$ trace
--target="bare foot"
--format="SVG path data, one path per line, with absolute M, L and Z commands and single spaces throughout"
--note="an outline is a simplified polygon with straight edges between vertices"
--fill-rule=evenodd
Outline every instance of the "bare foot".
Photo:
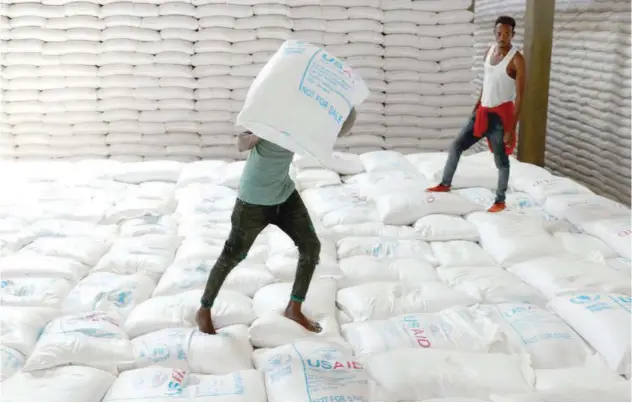
M 213 326 L 210 311 L 210 309 L 200 307 L 196 314 L 196 321 L 200 332 L 213 335 L 217 333 L 216 332 Z
M 322 331 L 321 327 L 317 322 L 310 320 L 304 316 L 300 309 L 300 304 L 291 302 L 286 309 L 284 315 L 287 318 L 294 321 L 306 329 L 311 332 L 318 333 Z

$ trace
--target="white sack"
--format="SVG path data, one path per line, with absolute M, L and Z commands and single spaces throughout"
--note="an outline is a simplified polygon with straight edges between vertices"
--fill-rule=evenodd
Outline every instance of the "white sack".
M 497 263 L 503 266 L 507 266 L 542 256 L 558 254 L 561 248 L 558 241 L 545 230 L 541 222 L 535 221 L 530 217 L 519 213 L 503 212 L 502 214 L 490 213 L 473 213 L 466 218 L 478 227 L 480 236 L 480 243 L 487 253 L 493 256 Z
M 2 275 L 3 279 L 19 277 L 45 277 L 60 278 L 75 282 L 84 277 L 89 272 L 89 267 L 72 259 L 55 257 L 31 255 L 15 254 L 0 258 L 0 267 L 2 267 Z
M 0 383 L 4 382 L 4 381 L 12 376 L 22 368 L 26 359 L 25 356 L 18 351 L 10 347 L 0 346 Z
M 497 337 L 497 327 L 488 323 L 472 321 L 470 316 L 461 314 L 461 309 L 449 309 L 433 314 L 415 314 L 403 315 L 384 320 L 351 323 L 342 326 L 342 332 L 345 338 L 353 347 L 355 356 L 362 356 L 378 354 L 393 350 L 413 348 L 449 350 L 472 352 L 488 352 Z
M 102 311 L 114 314 L 124 320 L 134 307 L 148 299 L 155 287 L 155 283 L 149 278 L 143 274 L 122 275 L 106 272 L 90 274 L 78 283 L 63 302 L 62 310 L 66 315 L 79 314 L 92 311 Z
M 631 334 L 631 299 L 629 295 L 611 294 L 600 292 L 587 292 L 561 296 L 553 299 L 550 303 L 550 308 L 566 322 L 604 358 L 610 369 L 629 378 L 630 374 Z
M 477 243 L 468 241 L 460 241 L 432 242 L 431 245 L 432 250 L 438 261 L 440 266 L 445 268 L 465 266 L 474 267 L 483 266 L 493 266 L 495 263 L 494 259 L 481 248 Z
M 24 278 L 11 278 L 0 281 L 0 303 L 4 306 L 23 306 L 59 308 L 70 291 L 72 287 L 72 283 L 64 279 L 52 278 L 46 278 L 26 277 Z
M 528 260 L 516 265 L 510 266 L 507 270 L 528 284 L 537 289 L 549 300 L 564 293 L 586 291 L 600 291 L 629 294 L 631 290 L 629 278 L 608 268 L 605 264 L 570 256 L 559 255 L 561 256 L 547 256 Z
M 606 244 L 598 238 L 590 235 L 567 232 L 555 232 L 554 237 L 560 240 L 565 250 L 569 253 L 588 258 L 593 256 L 607 259 L 617 257 L 617 253 Z
M 554 390 L 525 394 L 505 394 L 499 395 L 491 393 L 490 400 L 496 402 L 593 402 L 597 401 L 626 402 L 632 400 L 632 393 L 631 395 L 632 385 L 628 382 L 624 383 L 614 385 L 610 384 L 595 388 L 585 388 L 580 386 L 574 385 L 570 388 L 562 388 Z
M 361 103 L 367 98 L 369 92 L 364 82 L 339 60 L 318 48 L 303 42 L 286 41 L 265 66 L 251 85 L 244 107 L 237 118 L 236 124 L 247 128 L 261 137 L 299 154 L 312 156 L 319 160 L 326 160 L 330 158 L 337 135 L 352 107 Z M 336 79 L 323 81 L 322 70 Z M 289 108 L 294 113 L 286 113 Z M 324 88 L 318 93 L 320 87 Z
M 118 369 L 126 370 L 150 367 L 157 367 L 178 369 L 198 373 L 221 375 L 236 371 L 249 369 L 253 368 L 252 359 L 252 347 L 248 339 L 248 328 L 244 325 L 233 325 L 219 330 L 217 335 L 208 335 L 191 328 L 168 328 L 145 334 L 132 340 L 135 359 L 134 363 L 130 365 L 123 365 Z
M 133 352 L 132 345 L 124 330 L 120 326 L 116 317 L 100 310 L 85 314 L 65 316 L 53 320 L 47 324 L 39 338 L 33 352 L 25 363 L 24 370 L 28 372 L 68 365 L 84 365 L 96 368 L 115 372 L 118 365 L 133 361 Z
M 200 306 L 200 300 L 203 290 L 197 289 L 170 296 L 154 297 L 140 304 L 130 313 L 125 323 L 125 329 L 130 337 L 134 338 L 147 333 L 170 327 L 196 327 L 195 315 Z M 218 295 L 211 310 L 214 328 L 219 329 L 227 326 L 239 324 L 250 325 L 256 316 L 252 308 L 252 300 L 244 295 L 228 290 L 221 290 Z
M 339 290 L 337 296 L 337 306 L 356 322 L 360 321 L 385 319 L 398 315 L 416 313 L 434 313 L 454 306 L 465 306 L 473 304 L 476 300 L 466 295 L 450 289 L 446 286 L 438 282 L 407 283 L 391 282 L 373 282 Z
M 239 371 L 223 375 L 203 375 L 177 369 L 163 368 L 142 368 L 123 372 L 116 380 L 103 400 L 105 402 L 120 402 L 135 401 L 146 402 L 169 401 L 208 402 L 257 402 L 266 400 L 266 393 L 262 374 L 254 370 Z
M 426 241 L 451 241 L 455 240 L 474 241 L 479 241 L 479 234 L 476 226 L 457 215 L 437 214 L 431 214 L 423 217 L 416 221 L 413 226 L 422 239 Z
M 626 217 L 607 219 L 590 222 L 583 225 L 583 228 L 585 232 L 600 239 L 621 256 L 629 260 L 632 259 L 631 242 L 632 229 L 631 228 L 629 215 L 628 217 Z
M 584 340 L 559 317 L 547 310 L 527 303 L 509 302 L 482 308 L 494 323 L 499 326 L 506 339 L 502 346 L 498 346 L 498 352 L 525 353 L 530 355 L 532 367 L 536 369 L 552 369 L 582 366 L 586 365 L 593 353 Z
M 455 290 L 468 295 L 480 301 L 490 303 L 497 303 L 519 301 L 526 302 L 542 306 L 546 305 L 546 300 L 537 289 L 531 287 L 513 275 L 501 268 L 496 266 L 472 267 L 466 265 L 458 267 L 441 267 L 437 268 L 437 272 L 440 278 L 450 287 Z
M 512 187 L 514 190 L 527 193 L 535 199 L 540 204 L 544 203 L 548 197 L 557 195 L 578 194 L 592 194 L 592 192 L 587 188 L 568 178 L 558 177 L 554 176 L 548 179 L 533 179 L 525 177 L 517 177 L 512 183 Z
M 19 372 L 9 379 L 2 383 L 2 392 L 0 400 L 6 402 L 30 402 L 42 400 L 43 395 L 48 402 L 78 402 L 101 401 L 116 379 L 115 375 L 102 370 L 86 366 L 69 365 L 46 370 L 34 372 Z
M 340 260 L 340 268 L 344 276 L 337 281 L 339 288 L 345 288 L 372 282 L 398 282 L 409 283 L 429 281 L 437 281 L 437 274 L 433 266 L 425 261 L 413 259 L 396 259 L 378 258 L 371 256 L 357 255 Z
M 89 266 L 94 266 L 110 247 L 110 241 L 95 238 L 79 237 L 42 237 L 25 246 L 20 253 L 23 254 L 49 256 L 73 259 L 74 260 Z
M 335 398 L 345 401 L 371 401 L 371 386 L 372 382 L 360 363 L 352 356 L 352 352 L 339 344 L 325 341 L 306 340 L 271 349 L 259 349 L 253 355 L 256 368 L 264 372 L 269 401 L 273 402 L 288 401 L 304 401 L 327 400 Z
M 469 353 L 458 351 L 445 351 L 437 349 L 409 349 L 391 351 L 362 360 L 366 369 L 379 384 L 405 401 L 421 401 L 434 398 L 456 396 L 464 396 L 486 400 L 491 393 L 528 393 L 533 391 L 535 379 L 534 371 L 530 368 L 528 357 L 521 355 L 512 355 L 485 353 Z
M 215 262 L 214 260 L 207 260 L 203 261 L 184 261 L 176 263 L 169 267 L 162 276 L 156 288 L 153 293 L 153 296 L 161 296 L 174 295 L 186 291 L 199 288 L 205 286 L 209 276 Z M 255 264 L 247 261 L 243 261 L 229 273 L 222 286 L 222 289 L 234 291 L 242 294 L 251 297 L 261 288 L 275 281 L 274 277 L 264 264 Z
M 337 247 L 339 259 L 360 255 L 372 256 L 378 258 L 409 258 L 423 260 L 431 264 L 436 265 L 437 261 L 431 250 L 429 244 L 420 240 L 399 240 L 395 238 L 365 237 L 346 237 L 339 241 Z

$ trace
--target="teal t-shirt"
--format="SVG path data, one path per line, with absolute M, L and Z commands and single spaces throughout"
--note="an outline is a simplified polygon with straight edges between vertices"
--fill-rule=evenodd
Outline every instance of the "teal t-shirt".
M 289 170 L 294 153 L 261 138 L 250 152 L 240 181 L 238 195 L 239 199 L 246 203 L 269 206 L 281 204 L 286 201 L 295 189 L 295 185 L 290 177 Z

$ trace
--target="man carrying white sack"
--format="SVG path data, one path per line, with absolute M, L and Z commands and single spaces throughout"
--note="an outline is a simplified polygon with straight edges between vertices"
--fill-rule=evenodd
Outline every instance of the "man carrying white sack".
M 440 184 L 427 190 L 433 192 L 450 192 L 452 179 L 456 171 L 461 154 L 475 144 L 483 137 L 487 138 L 488 144 L 495 157 L 495 164 L 499 171 L 499 175 L 495 202 L 487 211 L 492 212 L 500 212 L 506 208 L 505 200 L 510 172 L 509 156 L 513 153 L 516 143 L 515 131 L 519 119 L 525 83 L 525 61 L 521 53 L 512 45 L 511 41 L 515 33 L 515 20 L 507 16 L 501 16 L 496 20 L 494 31 L 496 43 L 486 51 L 484 63 L 484 78 L 482 91 L 471 117 L 451 147 Z
M 232 269 L 245 259 L 249 250 L 257 237 L 265 227 L 271 224 L 275 225 L 283 231 L 293 240 L 299 251 L 298 265 L 292 292 L 284 315 L 312 332 L 320 332 L 321 328 L 319 324 L 306 318 L 301 311 L 315 268 L 319 261 L 320 243 L 307 210 L 289 174 L 290 165 L 293 159 L 294 153 L 266 140 L 260 138 L 247 131 L 238 137 L 237 147 L 239 151 L 250 151 L 240 182 L 237 199 L 231 217 L 231 230 L 222 252 L 211 271 L 201 301 L 201 306 L 197 312 L 196 319 L 200 331 L 209 334 L 215 334 L 211 316 L 211 308 L 224 281 Z M 343 136 L 350 132 L 356 118 L 355 108 L 351 112 L 342 126 L 338 135 Z

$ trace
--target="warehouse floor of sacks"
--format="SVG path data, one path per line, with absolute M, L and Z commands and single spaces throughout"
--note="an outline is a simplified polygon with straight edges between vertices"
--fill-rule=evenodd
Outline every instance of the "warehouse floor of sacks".
M 201 161 L 187 164 L 170 161 L 125 163 L 108 160 L 75 162 L 3 163 L 0 175 L 0 267 L 2 276 L 1 401 L 460 401 L 630 401 L 630 216 L 629 208 L 599 196 L 570 179 L 552 176 L 545 169 L 513 160 L 507 211 L 495 214 L 484 211 L 493 202 L 497 173 L 490 152 L 463 156 L 450 194 L 424 193 L 424 188 L 437 183 L 447 156 L 443 153 L 400 154 L 386 150 L 358 155 L 337 153 L 327 169 L 306 158 L 296 158 L 291 173 L 311 214 L 322 243 L 321 259 L 304 305 L 305 315 L 319 322 L 324 330 L 316 336 L 281 316 L 290 294 L 298 253 L 289 238 L 274 226 L 264 230 L 245 260 L 228 277 L 212 310 L 219 335 L 204 335 L 196 330 L 195 315 L 206 279 L 230 229 L 230 216 L 244 162 Z

